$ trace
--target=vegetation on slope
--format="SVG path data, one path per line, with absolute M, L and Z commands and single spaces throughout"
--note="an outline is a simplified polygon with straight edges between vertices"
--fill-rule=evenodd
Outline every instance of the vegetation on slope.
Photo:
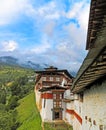
M 4 64 L 0 64 L 0 130 L 15 130 L 19 127 L 20 123 L 20 122 L 17 121 L 17 116 L 18 114 L 15 108 L 19 105 L 18 100 L 24 97 L 25 96 L 33 89 L 34 85 L 34 78 L 35 78 L 33 70 L 25 69 L 21 68 L 17 66 L 9 66 Z
M 33 75 L 34 75 L 34 74 L 33 70 L 29 69 L 22 68 L 17 66 L 11 66 L 3 64 L 0 64 L 0 84 L 4 84 L 7 85 L 7 84 L 17 80 L 18 78 L 22 76 L 26 76 L 27 77 L 28 76 L 29 77 Z
M 42 130 L 41 123 L 41 119 L 38 111 L 35 104 L 35 97 L 33 92 L 30 91 L 33 90 L 34 84 L 35 86 L 34 79 L 35 78 L 33 70 L 22 68 L 21 68 L 17 66 L 11 66 L 0 64 L 0 130 Z M 47 130 L 68 130 L 72 130 L 71 127 L 65 124 L 61 125 L 54 124 L 48 123 L 44 123 L 44 129 Z
M 35 104 L 35 97 L 33 92 L 31 93 L 19 101 L 20 105 L 17 107 L 18 115 L 18 120 L 21 124 L 21 126 L 17 129 L 20 130 L 42 130 L 41 125 L 41 119 L 38 111 Z

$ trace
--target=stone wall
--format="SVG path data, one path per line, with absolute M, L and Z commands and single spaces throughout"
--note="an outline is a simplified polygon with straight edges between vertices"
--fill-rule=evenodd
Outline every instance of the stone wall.
M 89 87 L 92 87 L 84 91 L 83 109 L 82 111 L 83 119 L 82 130 L 106 130 L 106 80 L 102 81 L 104 80 L 100 81 L 100 79 L 98 82 L 94 82 L 96 83 L 91 86 Z

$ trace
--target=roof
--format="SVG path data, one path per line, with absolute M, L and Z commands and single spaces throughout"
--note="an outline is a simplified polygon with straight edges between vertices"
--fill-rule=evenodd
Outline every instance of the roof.
M 69 78 L 73 78 L 73 76 L 66 70 L 54 70 L 52 71 L 46 70 L 42 71 L 35 71 L 35 73 L 40 74 L 56 74 L 65 73 Z
M 90 11 L 90 15 L 88 27 L 87 42 L 87 49 L 90 49 L 79 70 L 72 86 L 72 92 L 79 92 L 84 91 L 87 87 L 88 86 L 95 81 L 103 76 L 105 76 L 106 74 L 106 0 L 92 0 L 91 3 Z M 94 39 L 92 41 L 92 37 L 93 35 Z M 102 20 L 102 24 L 100 24 L 101 22 Z
M 95 49 L 95 48 L 90 50 L 83 63 L 79 70 L 72 86 L 72 91 L 75 92 L 79 92 L 84 90 L 85 88 L 86 87 L 93 82 L 102 76 L 106 75 L 106 44 L 104 40 L 103 44 L 100 45 L 102 46 L 97 46 L 99 47 Z
M 102 29 L 101 28 L 105 26 L 104 24 L 104 20 L 106 16 L 106 0 L 91 0 L 90 12 L 89 16 L 88 31 L 87 38 L 86 49 L 92 49 L 90 48 L 95 47 L 95 43 L 94 45 L 98 32 Z
M 38 90 L 41 92 L 49 91 L 56 90 L 66 90 L 67 88 L 57 85 L 49 87 L 44 87 Z

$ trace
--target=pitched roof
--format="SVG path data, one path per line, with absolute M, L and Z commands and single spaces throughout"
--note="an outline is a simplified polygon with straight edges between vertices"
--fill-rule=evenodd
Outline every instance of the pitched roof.
M 41 92 L 49 91 L 56 90 L 66 90 L 67 88 L 57 85 L 53 86 L 47 87 L 44 87 L 38 90 Z
M 55 69 L 57 70 L 54 70 L 50 71 L 52 70 L 48 71 L 50 70 L 39 71 L 35 71 L 35 73 L 40 74 L 51 74 L 49 73 L 53 74 L 57 74 L 55 73 L 59 74 L 62 73 L 66 74 L 69 78 L 73 78 L 73 76 L 66 70 L 59 70 Z
M 106 75 L 106 42 L 105 44 L 106 39 L 101 45 L 102 46 L 98 46 L 98 48 L 94 48 L 90 50 L 83 63 L 79 70 L 72 86 L 72 91 L 74 92 L 78 92 L 84 90 L 85 88 L 86 87 L 91 83 L 93 82 L 102 76 Z
M 92 0 L 91 2 L 90 15 L 88 28 L 87 41 L 87 49 L 90 49 L 88 53 L 88 54 L 84 60 L 82 65 L 79 70 L 72 86 L 72 91 L 74 92 L 78 92 L 82 91 L 90 84 L 99 78 L 105 75 L 106 75 L 106 0 Z M 94 39 L 92 41 L 92 37 L 93 35 Z
M 95 43 L 94 45 L 95 41 L 96 37 L 97 37 L 97 33 L 101 30 L 101 28 L 105 26 L 104 24 L 104 20 L 106 16 L 106 0 L 91 0 L 90 12 L 89 17 L 88 31 L 87 38 L 86 49 L 92 49 L 90 48 L 95 47 Z

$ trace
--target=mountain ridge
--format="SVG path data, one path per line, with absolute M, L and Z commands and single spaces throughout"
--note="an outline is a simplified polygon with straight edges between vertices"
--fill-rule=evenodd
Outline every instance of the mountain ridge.
M 42 64 L 36 63 L 32 61 L 28 60 L 29 61 L 21 61 L 17 58 L 10 56 L 1 56 L 0 59 L 0 64 L 3 64 L 13 66 L 18 66 L 24 68 L 32 69 L 37 70 L 44 70 L 44 68 L 46 68 L 50 66 L 50 65 L 43 63 Z M 71 75 L 75 77 L 76 73 L 76 72 L 69 70 L 68 70 Z
M 4 56 L 0 57 L 0 63 L 7 65 L 14 66 L 18 66 L 24 68 L 32 69 L 37 70 L 43 70 L 44 68 L 49 66 L 50 65 L 43 64 L 41 65 L 37 63 L 35 63 L 31 61 L 22 61 L 24 62 L 21 61 L 17 58 L 15 58 L 11 56 Z

